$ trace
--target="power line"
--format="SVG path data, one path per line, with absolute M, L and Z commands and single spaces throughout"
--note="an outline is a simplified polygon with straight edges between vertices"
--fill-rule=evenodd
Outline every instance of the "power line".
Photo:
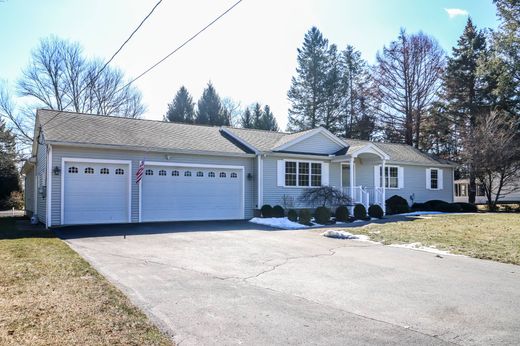
M 135 78 L 119 89 L 115 92 L 118 92 L 126 88 L 139 79 L 170 57 L 202 33 L 214 24 L 234 8 L 243 0 L 239 0 L 231 6 L 208 24 L 196 33 L 190 37 L 168 54 L 164 57 L 151 66 Z
M 91 84 L 95 82 L 110 63 L 121 51 L 142 26 L 153 13 L 156 9 L 162 2 L 164 0 L 159 0 L 142 20 L 139 24 L 132 32 L 128 37 L 113 54 L 110 58 L 102 67 L 90 81 L 79 91 L 78 96 L 82 94 Z M 44 123 L 40 125 L 40 127 L 45 125 L 51 122 L 55 117 L 59 115 L 63 111 L 57 111 L 51 118 Z M 65 109 L 72 104 L 73 100 L 72 100 L 62 109 Z

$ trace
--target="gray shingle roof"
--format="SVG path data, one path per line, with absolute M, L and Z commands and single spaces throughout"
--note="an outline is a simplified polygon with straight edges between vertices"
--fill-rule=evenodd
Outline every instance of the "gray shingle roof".
M 248 143 L 253 146 L 260 151 L 270 151 L 275 148 L 282 145 L 307 133 L 312 130 L 301 131 L 301 132 L 290 133 L 267 131 L 253 129 L 233 128 L 228 127 L 228 130 L 235 135 L 241 138 Z
M 66 112 L 58 112 L 49 110 L 38 110 L 39 121 L 43 126 L 43 132 L 46 141 L 68 143 L 137 147 L 152 149 L 219 152 L 234 154 L 243 154 L 247 152 L 222 135 L 219 127 L 191 125 L 148 120 L 143 120 L 109 116 L 101 116 L 86 114 Z

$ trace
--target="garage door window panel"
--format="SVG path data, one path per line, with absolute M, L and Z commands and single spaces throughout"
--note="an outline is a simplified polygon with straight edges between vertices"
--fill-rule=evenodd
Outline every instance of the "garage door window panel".
M 73 166 L 71 167 L 69 167 L 68 172 L 69 173 L 74 174 L 78 173 L 78 168 Z
M 153 170 L 149 169 L 145 170 L 145 175 L 149 176 L 153 176 L 154 174 Z
M 176 176 L 175 177 L 179 176 L 179 171 L 177 170 L 173 170 L 172 172 L 172 176 Z

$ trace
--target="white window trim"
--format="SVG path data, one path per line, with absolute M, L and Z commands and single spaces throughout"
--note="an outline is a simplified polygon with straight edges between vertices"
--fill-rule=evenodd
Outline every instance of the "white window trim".
M 382 179 L 382 182 L 381 187 L 383 187 L 388 190 L 397 190 L 402 189 L 399 185 L 400 178 L 399 175 L 401 170 L 401 166 L 393 165 L 385 165 L 385 170 L 388 169 L 389 174 L 390 172 L 390 168 L 396 168 L 397 170 L 397 187 L 394 187 L 386 186 L 386 172 L 383 171 L 381 175 L 380 173 L 380 179 Z M 382 165 L 379 165 L 380 169 L 381 171 L 382 169 Z
M 290 188 L 319 188 L 323 186 L 323 166 L 324 162 L 320 161 L 302 160 L 297 160 L 285 159 L 287 160 L 283 160 L 284 164 L 284 172 L 283 187 Z M 286 185 L 285 180 L 286 171 L 285 170 L 285 166 L 287 162 L 296 162 L 296 185 Z M 309 185 L 299 185 L 299 163 L 309 163 Z M 311 164 L 313 163 L 317 163 L 321 165 L 321 169 L 320 174 L 321 178 L 321 182 L 320 186 L 313 186 L 311 185 L 312 173 L 312 168 Z
M 443 171 L 441 168 L 433 167 L 426 170 L 427 173 L 426 182 L 426 186 L 427 190 L 436 191 L 440 191 L 444 189 L 443 182 Z M 437 171 L 437 188 L 432 188 L 431 184 L 432 176 L 432 171 L 435 171 L 433 170 Z
M 99 159 L 77 158 L 69 158 L 63 157 L 61 161 L 61 197 L 61 204 L 60 217 L 61 225 L 64 225 L 64 194 L 65 172 L 65 162 L 90 163 L 98 163 L 119 164 L 128 166 L 128 172 L 132 172 L 132 160 L 117 160 Z M 128 223 L 131 223 L 132 213 L 132 174 L 127 174 L 128 180 Z

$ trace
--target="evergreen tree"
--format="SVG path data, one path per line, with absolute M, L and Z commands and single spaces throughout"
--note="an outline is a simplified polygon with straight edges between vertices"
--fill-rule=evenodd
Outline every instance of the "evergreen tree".
M 298 49 L 296 76 L 292 77 L 291 86 L 288 92 L 288 98 L 291 104 L 289 111 L 288 124 L 289 130 L 296 131 L 310 129 L 320 126 L 322 119 L 323 106 L 326 98 L 325 93 L 325 85 L 327 77 L 327 71 L 329 47 L 328 41 L 315 26 L 306 33 L 302 47 Z
M 319 125 L 327 129 L 333 133 L 337 133 L 341 130 L 339 125 L 342 100 L 344 96 L 341 83 L 341 66 L 339 54 L 338 54 L 336 45 L 332 44 L 327 53 L 326 74 L 324 84 L 324 92 L 323 115 Z
M 268 105 L 265 105 L 264 107 L 262 116 L 261 121 L 261 125 L 262 125 L 261 129 L 269 131 L 279 131 L 279 128 L 276 120 Z
M 183 86 L 181 86 L 172 102 L 173 103 L 168 104 L 168 109 L 166 114 L 163 119 L 166 121 L 172 122 L 189 123 L 193 123 L 195 114 L 194 109 L 194 103 L 192 98 L 187 89 Z
M 15 137 L 7 127 L 1 118 L 0 120 L 0 208 L 5 208 L 7 200 L 10 196 L 11 192 L 18 191 L 20 190 L 18 171 L 16 167 L 16 150 Z
M 243 128 L 247 128 L 249 129 L 254 128 L 253 123 L 253 118 L 250 110 L 249 107 L 247 107 L 244 112 L 241 118 L 241 127 Z
M 255 103 L 252 108 L 252 114 L 253 128 L 256 129 L 262 129 L 263 125 L 262 124 L 262 118 L 263 114 L 261 106 L 259 103 Z
M 211 82 L 209 82 L 201 97 L 198 102 L 198 108 L 195 123 L 198 124 L 218 126 L 229 125 L 229 120 L 225 113 L 223 115 L 223 110 L 220 98 L 216 91 Z
M 459 39 L 456 47 L 453 48 L 452 56 L 448 58 L 448 62 L 444 79 L 444 88 L 443 92 L 445 99 L 447 111 L 454 124 L 453 133 L 464 138 L 472 137 L 479 115 L 484 114 L 483 110 L 489 105 L 488 91 L 485 87 L 483 81 L 479 77 L 477 73 L 478 63 L 486 54 L 486 36 L 474 26 L 471 19 L 469 17 L 463 33 Z M 474 204 L 476 193 L 476 183 L 475 168 L 469 163 L 467 169 L 469 176 L 469 202 Z M 464 149 L 462 146 L 459 151 Z

